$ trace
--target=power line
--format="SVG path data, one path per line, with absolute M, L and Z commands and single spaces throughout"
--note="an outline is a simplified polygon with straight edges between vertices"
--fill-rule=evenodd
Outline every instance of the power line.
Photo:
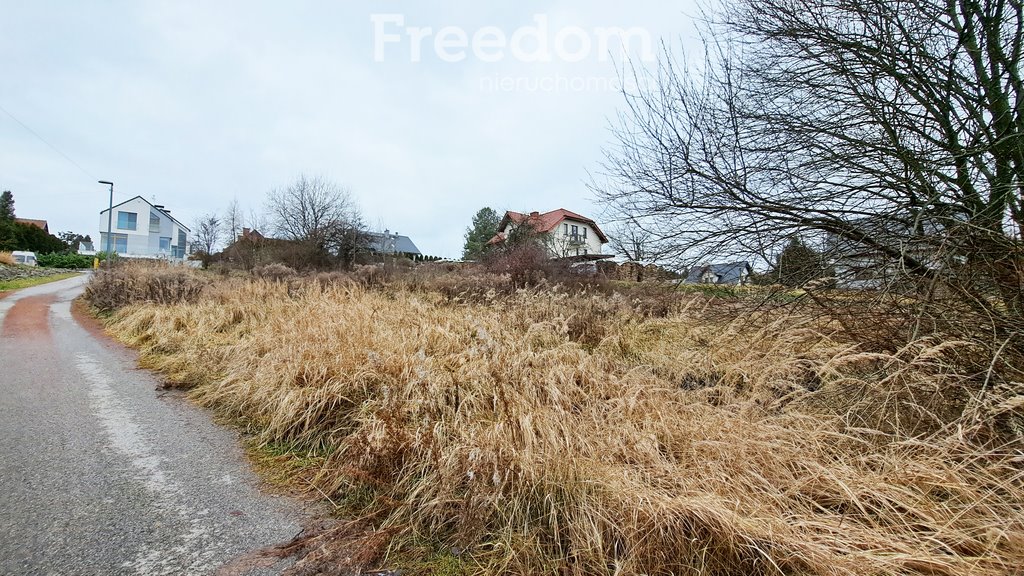
M 2 111 L 27 131 L 33 135 L 51 149 L 92 179 L 96 178 L 66 154 L 53 145 L 1 105 L 0 106 L 0 111 Z

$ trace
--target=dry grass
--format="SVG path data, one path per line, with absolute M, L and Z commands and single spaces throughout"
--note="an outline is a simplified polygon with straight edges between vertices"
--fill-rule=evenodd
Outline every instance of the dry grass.
M 195 400 L 241 422 L 269 444 L 296 446 L 321 458 L 318 487 L 338 502 L 359 493 L 359 514 L 376 529 L 355 554 L 371 563 L 426 539 L 459 552 L 459 565 L 486 574 L 1014 574 L 1024 565 L 1024 484 L 1019 429 L 1024 398 L 991 383 L 982 399 L 974 375 L 960 373 L 948 360 L 969 352 L 970 343 L 921 340 L 890 354 L 861 352 L 827 322 L 780 314 L 766 322 L 709 321 L 706 299 L 681 296 L 654 315 L 628 297 L 535 290 L 503 296 L 480 294 L 468 300 L 424 288 L 367 289 L 352 281 L 280 282 L 231 279 L 213 285 L 194 303 L 132 305 L 113 314 L 108 327 L 126 342 L 141 349 L 145 364 L 163 371 L 171 381 L 192 387 Z
M 3 264 L 11 266 L 15 266 L 15 261 L 11 252 L 0 251 L 0 264 Z
M 86 288 L 84 296 L 94 308 L 102 312 L 109 312 L 132 304 L 143 303 L 165 304 L 190 302 L 198 298 L 208 282 L 206 277 L 190 269 L 153 261 L 125 261 L 109 266 L 105 266 L 97 271 Z

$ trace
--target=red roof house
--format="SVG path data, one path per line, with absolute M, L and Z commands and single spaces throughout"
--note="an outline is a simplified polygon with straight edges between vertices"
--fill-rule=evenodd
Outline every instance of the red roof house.
M 596 255 L 600 255 L 602 245 L 607 243 L 608 239 L 594 220 L 568 210 L 561 208 L 547 213 L 533 212 L 528 214 L 511 211 L 507 211 L 497 227 L 499 231 L 487 244 L 494 245 L 503 243 L 512 227 L 525 224 L 530 226 L 535 232 L 544 236 L 546 244 L 553 257 L 562 257 Z

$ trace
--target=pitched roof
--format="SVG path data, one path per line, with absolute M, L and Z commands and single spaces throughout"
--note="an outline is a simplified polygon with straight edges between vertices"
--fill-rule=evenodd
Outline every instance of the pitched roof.
M 388 232 L 383 233 L 369 232 L 367 235 L 370 241 L 370 248 L 376 251 L 383 253 L 412 254 L 422 254 L 418 248 L 408 236 L 400 235 Z
M 112 208 L 105 209 L 100 211 L 101 215 L 114 208 L 116 208 L 140 198 L 154 209 L 160 212 L 169 218 L 180 227 L 191 233 L 190 228 L 186 226 L 172 216 L 168 210 L 153 204 L 140 195 L 139 195 L 114 205 Z
M 42 229 L 48 232 L 48 224 L 46 220 L 21 218 L 16 218 L 15 221 L 19 223 L 33 225 Z
M 689 272 L 686 279 L 686 283 L 700 283 L 702 277 L 706 272 L 710 272 L 717 277 L 717 283 L 722 284 L 736 284 L 743 280 L 743 271 L 749 271 L 751 267 L 747 261 L 738 261 L 727 263 L 714 263 L 694 267 Z
M 594 220 L 568 210 L 561 208 L 545 213 L 533 213 L 527 214 L 511 211 L 507 211 L 499 224 L 498 229 L 502 230 L 510 223 L 522 224 L 523 222 L 530 224 L 537 233 L 546 233 L 553 230 L 566 219 L 586 224 L 592 227 L 602 243 L 607 243 L 608 239 Z M 504 240 L 496 236 L 491 242 Z

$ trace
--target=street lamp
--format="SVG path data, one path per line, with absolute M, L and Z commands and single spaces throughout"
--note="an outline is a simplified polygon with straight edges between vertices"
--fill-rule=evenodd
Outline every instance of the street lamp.
M 112 226 L 112 218 L 113 182 L 102 180 L 97 182 L 105 185 L 109 185 L 110 194 L 109 198 L 108 217 L 108 224 L 106 248 L 106 258 L 109 264 L 111 258 Z

